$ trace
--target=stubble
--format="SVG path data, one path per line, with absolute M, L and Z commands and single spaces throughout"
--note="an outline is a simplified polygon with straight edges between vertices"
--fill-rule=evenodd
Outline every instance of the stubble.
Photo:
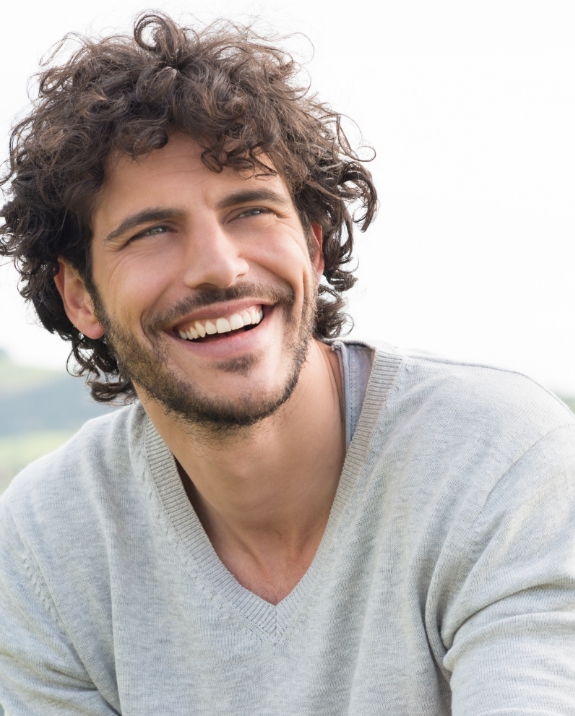
M 165 412 L 194 433 L 200 433 L 207 437 L 222 438 L 235 435 L 272 415 L 289 400 L 296 386 L 309 349 L 316 318 L 316 290 L 307 290 L 300 315 L 294 316 L 295 297 L 292 290 L 284 287 L 273 287 L 246 283 L 227 289 L 205 289 L 184 300 L 167 312 L 149 317 L 143 327 L 150 346 L 144 346 L 135 334 L 110 317 L 95 287 L 92 296 L 97 316 L 105 331 L 108 345 L 117 358 L 122 375 L 132 380 L 134 385 L 144 390 L 148 397 L 157 402 Z M 173 325 L 177 318 L 203 306 L 214 306 L 221 302 L 246 298 L 256 297 L 274 304 L 275 309 L 283 312 L 287 329 L 283 349 L 287 356 L 288 370 L 283 384 L 272 394 L 249 394 L 230 400 L 208 394 L 198 384 L 170 369 L 166 347 L 161 338 L 166 326 Z M 219 362 L 217 366 L 220 371 L 247 377 L 260 359 L 257 355 L 249 354 L 232 360 Z

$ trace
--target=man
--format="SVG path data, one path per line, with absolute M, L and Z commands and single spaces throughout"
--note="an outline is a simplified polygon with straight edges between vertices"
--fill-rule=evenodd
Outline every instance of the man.
M 66 446 L 26 468 L 0 502 L 0 700 L 10 716 L 61 714 L 283 714 L 354 714 L 561 715 L 575 713 L 575 419 L 559 401 L 518 374 L 380 347 L 336 341 L 344 323 L 342 293 L 354 283 L 347 266 L 352 248 L 351 203 L 364 205 L 363 228 L 374 216 L 376 198 L 370 175 L 351 150 L 335 113 L 297 86 L 292 59 L 249 31 L 221 23 L 199 31 L 185 30 L 163 16 L 142 16 L 133 36 L 86 42 L 68 62 L 45 70 L 34 110 L 14 130 L 2 246 L 23 272 L 23 296 L 32 301 L 45 327 L 72 342 L 72 353 L 97 400 L 126 399 L 131 405 L 87 424 Z

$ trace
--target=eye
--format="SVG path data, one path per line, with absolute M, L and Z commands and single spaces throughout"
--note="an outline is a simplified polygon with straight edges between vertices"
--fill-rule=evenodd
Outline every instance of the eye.
M 141 236 L 151 236 L 168 232 L 168 227 L 160 225 L 162 226 L 157 226 L 151 227 L 140 233 Z
M 242 218 L 261 215 L 268 214 L 272 213 L 270 209 L 265 208 L 261 207 L 253 207 L 246 209 L 242 210 L 241 212 L 237 214 L 237 218 Z
M 162 225 L 153 226 L 138 233 L 132 237 L 131 237 L 130 241 L 149 236 L 154 236 L 166 233 L 169 231 L 169 227 Z

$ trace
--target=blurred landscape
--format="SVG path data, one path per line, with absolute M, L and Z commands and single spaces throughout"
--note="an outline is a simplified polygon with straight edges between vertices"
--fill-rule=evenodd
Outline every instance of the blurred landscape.
M 0 351 L 0 494 L 4 491 L 14 476 L 30 462 L 56 449 L 68 439 L 89 419 L 106 413 L 111 409 L 95 403 L 90 397 L 83 380 L 61 372 L 27 367 L 14 363 L 5 352 Z M 575 397 L 563 397 L 564 401 L 575 411 Z
M 62 372 L 26 367 L 13 363 L 5 352 L 0 351 L 0 493 L 4 491 L 13 477 L 28 464 L 39 457 L 56 449 L 70 437 L 89 419 L 107 413 L 110 409 L 95 403 L 90 397 L 83 380 Z

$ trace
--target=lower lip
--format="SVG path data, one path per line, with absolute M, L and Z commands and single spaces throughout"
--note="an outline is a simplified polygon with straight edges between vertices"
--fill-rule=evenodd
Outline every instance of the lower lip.
M 214 340 L 197 342 L 182 339 L 171 334 L 173 339 L 177 341 L 179 345 L 199 356 L 214 359 L 229 359 L 254 350 L 258 348 L 271 325 L 271 320 L 275 310 L 275 306 L 263 306 L 264 318 L 253 328 L 247 331 L 232 332 L 228 334 L 218 334 L 222 336 Z

